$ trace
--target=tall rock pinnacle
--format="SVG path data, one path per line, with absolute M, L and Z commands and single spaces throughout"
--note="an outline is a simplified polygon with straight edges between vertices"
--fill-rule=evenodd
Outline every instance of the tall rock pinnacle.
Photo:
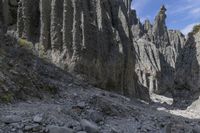
M 167 9 L 166 9 L 164 5 L 162 5 L 158 14 L 155 19 L 155 26 L 154 24 L 155 28 L 154 30 L 159 30 L 159 27 L 161 29 L 166 28 L 166 26 L 165 21 L 167 17 L 166 14 Z
M 167 16 L 166 17 L 166 12 L 167 10 L 164 5 L 162 7 L 161 5 L 160 12 L 159 10 L 157 17 L 156 15 L 155 21 L 153 26 L 153 30 L 154 40 L 157 48 L 162 48 L 160 49 L 167 47 L 165 46 L 169 45 L 169 39 L 167 31 L 167 29 L 165 21 Z

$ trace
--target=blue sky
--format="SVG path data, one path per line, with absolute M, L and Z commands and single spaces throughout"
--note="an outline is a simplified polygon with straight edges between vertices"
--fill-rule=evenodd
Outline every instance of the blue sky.
M 163 4 L 166 6 L 167 10 L 167 19 L 166 23 L 169 29 L 175 29 L 180 30 L 185 34 L 187 34 L 192 28 L 195 24 L 200 23 L 200 0 L 133 0 L 132 7 L 132 8 L 136 9 L 138 17 L 139 17 L 142 22 L 146 19 L 148 18 L 151 22 L 153 22 L 155 17 L 159 10 L 161 5 Z

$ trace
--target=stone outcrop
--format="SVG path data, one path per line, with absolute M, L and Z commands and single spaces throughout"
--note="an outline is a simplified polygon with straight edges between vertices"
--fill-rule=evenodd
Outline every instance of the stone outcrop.
M 0 3 L 1 10 L 0 13 L 0 17 L 3 22 L 3 24 L 7 26 L 15 24 L 17 20 L 16 13 L 17 13 L 18 1 L 16 0 L 1 0 Z
M 120 0 L 116 1 L 110 0 L 87 0 L 83 1 L 77 0 L 42 0 L 38 1 L 26 0 L 21 0 L 18 2 L 17 15 L 17 35 L 20 40 L 24 42 L 29 41 L 35 45 L 35 49 L 40 57 L 44 57 L 50 59 L 55 64 L 63 69 L 68 71 L 89 82 L 96 86 L 123 94 L 132 97 L 139 97 L 144 94 L 149 94 L 145 87 L 138 85 L 137 80 L 137 76 L 135 72 L 135 53 L 133 45 L 133 32 L 130 30 L 134 27 L 130 26 L 136 23 L 133 19 L 134 11 L 131 10 L 131 0 Z M 139 29 L 143 26 L 138 19 Z
M 198 92 L 200 87 L 200 69 L 199 67 L 200 59 L 199 55 L 200 51 L 200 32 L 196 34 L 194 34 L 190 33 L 188 37 L 187 41 L 181 52 L 182 53 L 178 56 L 178 60 L 176 64 L 176 77 L 175 81 L 176 85 L 176 88 L 188 90 L 190 90 L 190 92 Z
M 170 44 L 166 25 L 165 21 L 167 16 L 166 15 L 166 11 L 167 9 L 163 6 L 162 6 L 158 14 L 155 19 L 155 21 L 153 27 L 154 42 L 157 48 L 161 50 L 162 51 Z
M 140 20 L 134 21 L 137 23 L 133 23 L 132 27 L 132 32 L 134 36 L 134 40 L 135 40 L 134 46 L 136 50 L 137 56 L 138 57 L 136 63 L 136 72 L 139 78 L 139 81 L 145 86 L 149 88 L 150 93 L 157 93 L 162 94 L 169 91 L 173 90 L 174 86 L 175 70 L 177 59 L 184 46 L 185 42 L 185 38 L 183 34 L 181 32 L 173 30 L 168 30 L 166 25 L 165 22 L 166 16 L 165 11 L 166 13 L 166 7 L 162 6 L 155 19 L 155 21 L 153 25 L 151 24 L 149 20 L 146 20 L 143 25 L 139 22 L 138 21 Z
M 159 84 L 161 69 L 160 57 L 158 49 L 154 46 L 156 45 L 144 39 L 139 39 L 135 45 L 135 50 L 137 54 L 136 55 L 136 67 L 135 67 L 137 75 L 138 75 L 139 80 L 142 84 L 144 86 L 148 88 L 149 88 L 149 92 L 152 93 L 156 90 L 159 90 L 158 86 L 159 87 L 161 87 L 157 84 Z
M 18 39 L 34 43 L 34 49 L 40 57 L 48 58 L 57 66 L 72 73 L 78 77 L 96 86 L 133 97 L 140 97 L 143 93 L 147 94 L 148 92 L 162 94 L 169 92 L 173 93 L 178 88 L 189 88 L 195 91 L 199 91 L 198 62 L 198 34 L 190 36 L 186 41 L 185 37 L 181 32 L 174 30 L 168 30 L 165 21 L 167 17 L 166 13 L 166 9 L 163 5 L 160 9 L 152 25 L 148 19 L 142 24 L 138 18 L 135 10 L 131 10 L 131 0 L 120 0 L 116 1 L 110 0 L 88 0 L 84 1 L 74 0 L 39 0 L 41 1 L 23 0 L 18 1 L 12 0 L 0 0 L 0 6 L 4 9 L 0 11 L 0 17 L 4 25 L 7 26 L 15 24 L 14 19 L 11 15 L 17 8 L 17 33 Z M 11 16 L 9 20 L 6 16 Z M 9 7 L 13 4 L 13 8 Z M 18 2 L 17 7 L 15 2 Z M 190 76 L 183 76 L 185 74 Z

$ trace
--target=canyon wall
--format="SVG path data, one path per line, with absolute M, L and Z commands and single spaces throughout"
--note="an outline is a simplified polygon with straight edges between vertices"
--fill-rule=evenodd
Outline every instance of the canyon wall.
M 181 32 L 174 30 L 168 30 L 165 22 L 166 18 L 166 9 L 163 5 L 155 18 L 153 26 L 148 19 L 142 25 L 140 21 L 136 19 L 136 24 L 135 22 L 132 26 L 132 30 L 134 37 L 134 46 L 136 50 L 137 59 L 136 62 L 136 72 L 139 78 L 139 80 L 143 85 L 144 86 L 149 88 L 149 92 L 152 93 L 164 94 L 164 93 L 172 91 L 174 88 L 175 71 L 177 59 L 185 44 L 185 37 Z
M 18 39 L 25 41 L 25 40 L 33 43 L 35 49 L 40 57 L 44 57 L 49 59 L 56 65 L 72 73 L 95 86 L 117 92 L 124 95 L 132 97 L 142 97 L 142 95 L 148 94 L 148 90 L 137 82 L 137 76 L 135 72 L 135 53 L 133 45 L 130 16 L 131 12 L 131 0 L 86 0 L 82 1 L 78 0 L 42 0 L 38 1 L 28 0 L 22 0 L 18 2 L 17 23 L 17 33 Z M 148 96 L 144 97 L 148 99 Z
M 189 33 L 188 38 L 185 45 L 182 50 L 181 54 L 178 57 L 176 65 L 176 71 L 175 76 L 176 74 L 175 83 L 176 88 L 190 91 L 191 92 L 196 93 L 197 96 L 200 89 L 200 59 L 199 55 L 200 51 L 200 32 L 199 32 L 195 34 L 191 33 Z
M 96 86 L 105 89 L 111 90 L 127 96 L 148 98 L 148 94 L 155 94 L 176 93 L 176 90 L 182 88 L 188 88 L 195 92 L 199 91 L 199 84 L 198 43 L 199 35 L 190 35 L 188 39 L 179 31 L 175 30 L 168 30 L 165 22 L 167 17 L 166 13 L 166 9 L 163 5 L 160 9 L 152 25 L 148 19 L 142 24 L 137 16 L 136 11 L 131 9 L 131 0 L 86 0 L 82 1 L 78 0 L 39 0 L 35 1 L 31 0 L 0 0 L 0 6 L 3 8 L 0 11 L 0 17 L 5 28 L 16 24 L 17 39 L 26 42 L 30 42 L 34 44 L 34 49 L 40 57 L 49 59 L 53 63 L 59 67 Z M 13 14 L 15 10 L 17 13 Z

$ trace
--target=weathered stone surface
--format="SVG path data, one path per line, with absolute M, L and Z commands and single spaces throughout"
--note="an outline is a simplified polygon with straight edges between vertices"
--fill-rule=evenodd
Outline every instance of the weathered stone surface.
M 6 124 L 15 123 L 19 122 L 23 119 L 21 117 L 13 115 L 9 115 L 11 116 L 2 116 L 0 119 L 0 121 Z
M 47 128 L 49 131 L 49 133 L 72 133 L 74 132 L 70 129 L 65 127 L 51 126 L 48 126 Z
M 137 27 L 136 30 L 132 30 L 136 42 L 134 46 L 136 51 L 137 58 L 136 65 L 136 72 L 142 85 L 149 88 L 150 93 L 158 93 L 160 94 L 171 91 L 174 88 L 175 70 L 177 59 L 183 48 L 185 44 L 185 38 L 183 34 L 181 32 L 173 30 L 168 30 L 165 23 L 166 16 L 165 11 L 166 13 L 166 7 L 162 6 L 155 19 L 155 21 L 153 25 L 147 20 L 145 22 L 143 26 L 144 27 L 138 26 L 138 23 L 133 24 L 133 27 Z M 140 33 L 137 31 L 141 31 L 139 36 L 136 34 Z
M 166 25 L 165 21 L 167 16 L 166 15 L 166 8 L 163 6 L 162 6 L 158 14 L 155 19 L 155 21 L 153 27 L 154 42 L 157 48 L 159 48 L 161 51 L 162 53 L 165 47 L 166 48 L 169 44 L 169 39 Z
M 93 84 L 102 88 L 106 88 L 132 97 L 138 97 L 143 91 L 141 88 L 137 90 L 137 77 L 134 70 L 135 60 L 135 56 L 134 49 L 132 45 L 132 35 L 130 23 L 130 6 L 131 0 L 121 1 L 110 1 L 98 0 L 84 1 L 74 0 L 62 1 L 54 0 L 50 1 L 46 0 L 38 2 L 24 1 L 22 0 L 22 6 L 19 5 L 18 12 L 18 36 L 33 41 L 40 40 L 40 44 L 44 52 L 48 51 L 48 57 L 58 66 L 73 73 L 80 75 L 86 80 Z M 31 26 L 33 21 L 40 24 L 40 25 Z M 38 30 L 40 27 L 40 39 L 38 39 Z M 40 20 L 36 19 L 39 14 L 40 16 Z M 36 33 L 33 35 L 33 29 L 35 29 Z M 37 6 L 29 6 L 33 4 Z M 21 13 L 23 17 L 19 17 Z M 49 14 L 51 11 L 51 17 Z M 41 55 L 41 51 L 39 51 Z
M 199 49 L 200 43 L 200 33 L 198 33 L 194 35 L 193 34 L 189 34 L 189 36 L 185 45 L 182 50 L 180 55 L 178 56 L 178 60 L 176 64 L 176 77 L 175 81 L 176 85 L 177 88 L 181 88 L 184 89 L 192 91 L 190 92 L 195 92 L 199 91 L 200 86 L 199 65 L 200 57 L 199 59 L 200 47 Z M 185 76 L 186 75 L 188 76 Z
M 154 91 L 160 89 L 157 87 L 161 87 L 157 84 L 159 84 L 161 69 L 160 58 L 159 51 L 154 44 L 148 41 L 143 39 L 139 39 L 135 45 L 135 50 L 137 54 L 136 57 L 137 60 L 135 69 L 138 76 L 139 81 L 143 84 L 143 86 L 147 87 L 152 94 Z
M 35 37 L 37 37 L 39 33 L 39 18 L 40 20 L 39 13 L 39 1 L 25 0 L 21 0 L 22 6 L 22 16 L 20 17 L 23 17 L 23 30 L 22 35 L 21 37 L 30 41 L 34 41 L 34 42 L 38 39 Z M 22 26 L 17 27 L 19 28 Z M 20 29 L 19 31 L 21 31 Z
M 190 36 L 187 43 L 184 36 L 181 32 L 174 30 L 168 30 L 165 23 L 166 17 L 166 8 L 162 5 L 152 25 L 148 19 L 142 24 L 138 18 L 135 10 L 131 10 L 130 6 L 131 0 L 108 1 L 102 0 L 78 1 L 80 0 L 43 0 L 39 1 L 21 0 L 18 4 L 18 14 L 17 29 L 18 37 L 26 39 L 36 44 L 39 56 L 49 58 L 55 64 L 63 69 L 68 71 L 96 86 L 123 94 L 132 97 L 139 97 L 149 92 L 163 94 L 166 92 L 170 92 L 174 93 L 174 89 L 182 87 L 184 83 L 187 89 L 191 87 L 193 91 L 198 91 L 198 58 L 194 63 L 198 52 L 190 48 L 193 41 Z M 5 14 L 9 14 L 6 7 L 11 8 L 3 0 L 1 4 L 5 10 L 1 13 L 6 22 Z M 182 77 L 183 73 L 188 73 L 192 77 Z M 16 6 L 16 2 L 12 1 L 11 5 Z M 180 67 L 186 62 L 184 67 Z M 190 66 L 187 64 L 194 64 Z M 30 6 L 34 4 L 36 6 Z M 193 61 L 187 61 L 188 59 Z
M 41 27 L 40 34 L 40 44 L 45 48 L 43 49 L 47 50 L 51 48 L 50 33 L 50 29 L 51 21 L 50 17 L 51 13 L 51 0 L 40 0 L 40 23 Z M 18 17 L 18 19 L 21 19 L 21 17 Z
M 99 133 L 100 131 L 99 132 L 99 127 L 94 123 L 84 119 L 83 120 L 82 119 L 80 123 L 84 131 L 87 131 L 89 133 Z

